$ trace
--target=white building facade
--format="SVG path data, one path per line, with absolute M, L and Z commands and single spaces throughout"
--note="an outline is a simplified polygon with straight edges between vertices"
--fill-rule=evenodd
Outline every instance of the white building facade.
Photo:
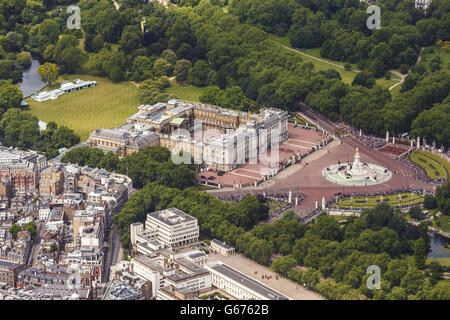
M 222 290 L 228 294 L 240 300 L 248 300 L 252 299 L 257 300 L 290 300 L 286 297 L 272 289 L 226 265 L 219 261 L 217 264 L 206 266 L 206 268 L 211 274 L 212 285 Z
M 176 208 L 170 208 L 148 214 L 145 226 L 145 230 L 153 230 L 157 239 L 169 247 L 175 247 L 198 241 L 199 235 L 199 228 L 197 220 L 193 217 Z

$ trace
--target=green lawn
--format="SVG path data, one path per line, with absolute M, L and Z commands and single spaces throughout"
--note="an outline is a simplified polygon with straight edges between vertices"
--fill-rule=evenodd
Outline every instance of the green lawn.
M 112 128 L 120 125 L 126 122 L 127 117 L 137 112 L 137 108 L 139 104 L 138 89 L 132 84 L 127 82 L 115 83 L 108 79 L 89 75 L 70 75 L 63 79 L 57 79 L 60 83 L 66 80 L 72 80 L 78 78 L 85 80 L 93 80 L 97 81 L 97 86 L 66 94 L 60 96 L 55 100 L 50 100 L 43 102 L 37 102 L 31 99 L 26 100 L 30 108 L 30 112 L 44 122 L 54 121 L 59 125 L 64 125 L 72 129 L 81 136 L 82 141 L 86 140 L 93 131 L 99 128 Z
M 425 48 L 425 49 L 421 59 L 421 63 L 423 63 L 428 71 L 430 71 L 430 65 L 429 67 L 430 62 L 434 57 L 438 56 L 440 57 L 442 62 L 441 67 L 441 69 L 450 68 L 450 52 L 442 50 L 437 46 L 432 46 Z
M 204 90 L 204 88 L 191 85 L 182 85 L 178 84 L 175 80 L 171 80 L 171 87 L 165 89 L 164 92 L 176 95 L 178 99 L 183 100 L 195 102 L 200 102 L 199 98 L 202 94 Z
M 392 79 L 388 80 L 384 78 L 378 78 L 380 79 L 376 79 L 376 84 L 384 88 L 388 89 L 395 84 L 399 82 L 400 81 L 394 80 Z M 401 86 L 401 84 L 394 88 L 394 89 L 398 87 L 400 88 Z M 397 76 L 394 78 L 398 78 Z
M 338 222 L 343 224 L 346 223 L 349 218 L 348 216 L 338 216 L 330 215 L 330 217 L 331 217 L 337 221 Z
M 450 267 L 450 258 L 446 257 L 447 258 L 428 258 L 426 259 L 426 263 L 429 264 L 432 262 L 438 262 L 443 266 Z
M 313 63 L 316 71 L 324 71 L 329 69 L 333 69 L 340 73 L 343 83 L 351 84 L 357 72 L 353 71 L 347 71 L 341 67 L 335 66 L 329 63 L 337 64 L 343 67 L 343 66 L 348 63 L 336 61 L 325 58 L 320 55 L 320 48 L 313 48 L 311 49 L 296 49 L 296 50 L 310 55 L 317 58 L 327 61 L 327 62 L 320 61 L 304 55 L 300 55 L 304 61 Z M 290 48 L 292 48 L 288 36 L 279 37 L 273 34 L 268 34 L 268 37 L 272 42 L 280 44 Z M 384 88 L 388 89 L 398 81 L 392 80 L 393 79 L 399 79 L 399 77 L 393 74 L 391 74 L 392 79 L 387 81 L 384 77 L 376 80 L 376 83 Z M 354 70 L 356 69 L 356 65 L 350 64 Z
M 350 64 L 353 69 L 358 69 L 356 65 L 351 63 L 346 62 L 336 61 L 326 58 L 322 57 L 320 53 L 321 48 L 319 47 L 317 48 L 304 49 L 300 50 L 310 55 L 315 57 L 320 58 L 329 62 L 332 63 L 340 65 L 344 67 L 346 64 Z
M 295 114 L 295 116 L 289 119 L 289 123 L 293 123 L 294 124 L 296 120 L 297 122 L 297 124 L 300 125 L 304 125 L 308 124 L 308 126 L 312 127 L 316 127 L 298 114 Z
M 446 232 L 450 232 L 450 216 L 441 215 L 438 219 L 433 219 L 432 222 L 433 226 L 442 230 Z
M 411 193 L 401 193 L 401 197 L 400 205 L 409 205 L 423 202 L 423 196 L 413 193 L 413 199 L 411 199 Z M 353 197 L 353 208 L 366 208 L 365 201 L 365 196 L 359 197 Z M 388 196 L 383 196 L 383 201 L 390 203 L 390 205 L 394 207 L 398 206 L 398 195 L 392 195 Z M 373 207 L 380 203 L 380 196 L 368 196 L 368 208 Z M 343 198 L 338 201 L 338 207 L 350 208 L 351 198 Z M 332 207 L 336 205 L 333 203 Z
M 419 151 L 417 150 L 407 157 L 411 160 L 424 168 L 428 176 L 434 179 L 441 178 L 449 178 L 450 167 L 450 163 L 449 163 L 437 156 L 436 156 L 429 152 L 425 151 Z
M 190 188 L 200 191 L 210 190 L 214 190 L 218 189 L 211 186 L 201 185 L 193 185 L 195 186 L 191 186 Z
M 402 84 L 399 84 L 390 91 L 392 97 L 395 97 L 399 95 L 400 93 L 400 91 Z
M 311 62 L 315 67 L 315 71 L 324 71 L 329 69 L 333 69 L 339 72 L 344 83 L 351 84 L 357 72 L 351 71 L 347 71 L 342 68 L 335 66 L 329 64 L 303 55 L 300 57 L 306 62 Z M 269 34 L 269 38 L 272 42 L 280 44 L 290 48 L 292 48 L 288 36 L 280 37 L 273 34 Z M 316 48 L 314 49 L 304 49 L 300 50 L 296 49 L 298 51 L 303 52 L 309 54 L 313 56 L 319 57 L 324 60 L 326 60 L 332 63 L 340 64 L 344 64 L 337 62 L 320 57 L 320 48 Z
M 270 33 L 268 33 L 268 39 L 272 41 L 276 42 L 282 45 L 286 46 L 290 48 L 292 48 L 289 37 L 286 35 L 282 37 L 280 37 L 274 34 Z

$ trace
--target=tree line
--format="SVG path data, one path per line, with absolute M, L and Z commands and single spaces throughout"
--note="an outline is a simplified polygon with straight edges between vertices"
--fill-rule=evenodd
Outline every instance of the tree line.
M 193 187 L 187 188 L 183 190 L 176 188 L 172 188 L 153 182 L 148 184 L 140 190 L 135 193 L 127 202 L 122 210 L 112 217 L 117 231 L 121 237 L 122 245 L 126 248 L 130 249 L 131 244 L 130 239 L 130 224 L 136 222 L 144 222 L 148 213 L 172 207 L 175 207 L 191 215 L 197 219 L 200 227 L 201 235 L 208 238 L 217 238 L 222 240 L 233 246 L 238 242 L 240 238 L 245 236 L 245 231 L 249 230 L 259 222 L 268 219 L 268 208 L 263 198 L 256 196 L 248 196 L 237 204 L 235 205 L 229 202 L 219 200 L 216 198 Z
M 367 4 L 356 1 L 256 1 L 240 0 L 231 2 L 228 14 L 223 11 L 224 2 L 207 0 L 180 2 L 181 8 L 165 8 L 157 3 L 136 1 L 122 1 L 119 11 L 108 0 L 83 0 L 78 3 L 83 13 L 82 30 L 68 30 L 65 24 L 67 13 L 59 11 L 53 2 L 44 5 L 46 14 L 26 23 L 29 29 L 24 29 L 24 19 L 17 19 L 13 29 L 22 36 L 22 48 L 40 56 L 43 62 L 56 64 L 60 73 L 84 73 L 108 77 L 115 81 L 131 80 L 141 82 L 140 95 L 142 103 L 164 102 L 177 97 L 163 92 L 171 84 L 167 77 L 174 77 L 178 83 L 206 87 L 200 98 L 202 102 L 245 111 L 268 107 L 277 107 L 295 111 L 300 102 L 305 102 L 333 120 L 343 120 L 369 133 L 383 135 L 388 130 L 395 135 L 409 131 L 413 137 L 420 136 L 448 146 L 448 131 L 445 125 L 447 119 L 448 71 L 439 61 L 429 62 L 433 67 L 429 70 L 421 64 L 413 67 L 420 48 L 449 38 L 447 25 L 449 9 L 443 1 L 435 0 L 426 15 L 409 1 L 397 1 L 395 5 L 388 1 L 381 1 L 383 28 L 371 31 L 365 27 Z M 357 64 L 360 69 L 351 86 L 343 84 L 338 73 L 331 70 L 316 72 L 312 64 L 304 62 L 299 55 L 283 49 L 268 39 L 267 31 L 289 36 L 295 47 L 321 46 L 323 56 Z M 401 93 L 393 99 L 389 91 L 375 85 L 375 78 L 385 75 L 387 69 L 398 67 L 403 64 L 409 65 L 411 72 L 402 87 Z M 296 37 L 302 41 L 309 39 L 318 43 L 307 45 L 295 44 Z M 54 72 L 55 68 L 46 68 L 48 74 Z M 5 37 L 13 28 L 5 28 Z M 11 39 L 21 38 L 12 34 Z M 19 6 L 17 12 L 25 10 Z
M 61 162 L 77 164 L 81 166 L 88 166 L 94 168 L 103 168 L 108 171 L 115 172 L 129 176 L 132 179 L 134 187 L 139 189 L 152 182 L 157 182 L 162 185 L 170 187 L 177 187 L 182 189 L 193 185 L 195 170 L 194 165 L 187 165 L 183 164 L 179 165 L 174 164 L 172 160 L 170 151 L 166 148 L 158 146 L 151 146 L 138 151 L 121 159 L 115 154 L 111 152 L 105 153 L 98 148 L 83 147 L 75 148 L 65 152 L 61 159 Z
M 447 99 L 449 91 L 448 82 L 448 66 L 443 66 L 438 56 L 432 59 L 428 71 L 423 62 L 415 66 L 421 47 L 430 46 L 450 39 L 450 7 L 445 0 L 433 1 L 427 11 L 415 8 L 413 1 L 377 1 L 376 5 L 381 8 L 382 29 L 370 31 L 366 26 L 368 4 L 358 1 L 298 0 L 266 1 L 234 0 L 230 6 L 229 12 L 238 17 L 240 22 L 257 26 L 263 30 L 281 36 L 287 36 L 294 48 L 313 48 L 320 47 L 321 56 L 334 60 L 355 63 L 361 71 L 356 76 L 351 86 L 360 86 L 373 89 L 369 91 L 359 87 L 330 91 L 332 83 L 308 91 L 310 95 L 298 97 L 333 120 L 341 119 L 372 134 L 382 135 L 388 130 L 395 135 L 410 131 L 413 138 L 420 136 L 447 146 L 450 142 L 447 125 L 448 120 Z M 382 93 L 374 87 L 376 78 L 384 77 L 389 78 L 388 69 L 398 69 L 403 73 L 412 72 L 406 79 L 399 96 L 392 99 L 387 91 Z M 431 88 L 437 81 L 439 88 Z M 434 49 L 428 47 L 425 53 Z M 374 97 L 380 94 L 380 100 Z
M 60 154 L 58 149 L 63 148 L 68 148 L 80 142 L 80 137 L 70 129 L 64 126 L 59 126 L 53 121 L 47 123 L 46 129 L 41 131 L 39 127 L 39 120 L 30 113 L 17 108 L 10 108 L 2 115 L 0 122 L 0 135 L 3 145 L 9 147 L 15 147 L 24 150 L 32 149 L 44 154 L 50 159 Z
M 448 285 L 439 281 L 446 268 L 435 262 L 426 265 L 426 257 L 429 250 L 429 239 L 424 225 L 414 226 L 408 223 L 401 211 L 395 211 L 385 202 L 372 209 L 365 210 L 360 217 L 352 217 L 342 224 L 331 216 L 322 216 L 302 230 L 301 236 L 284 242 L 285 248 L 277 247 L 278 237 L 285 236 L 285 231 L 278 233 L 277 226 L 261 225 L 254 228 L 251 233 L 259 239 L 273 245 L 273 252 L 278 252 L 283 255 L 271 261 L 271 268 L 282 275 L 319 292 L 330 299 L 383 299 L 396 300 L 419 299 L 449 299 Z M 367 280 L 370 275 L 366 269 L 371 265 L 377 265 L 381 271 L 381 289 L 371 291 L 367 286 Z M 290 224 L 295 225 L 296 222 L 287 216 Z M 298 265 L 306 267 L 307 271 L 298 269 Z M 247 250 L 243 243 L 243 250 Z

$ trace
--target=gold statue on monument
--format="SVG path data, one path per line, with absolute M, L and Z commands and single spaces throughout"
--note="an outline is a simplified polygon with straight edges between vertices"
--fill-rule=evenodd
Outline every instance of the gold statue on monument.
M 355 157 L 359 156 L 359 149 L 357 146 L 356 150 Z

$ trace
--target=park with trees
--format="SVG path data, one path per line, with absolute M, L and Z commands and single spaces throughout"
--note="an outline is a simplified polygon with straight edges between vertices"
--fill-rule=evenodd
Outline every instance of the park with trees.
M 450 38 L 450 6 L 447 0 L 434 0 L 426 15 L 409 0 L 377 0 L 382 12 L 382 29 L 372 31 L 366 28 L 366 3 L 358 0 L 296 0 L 235 0 L 228 3 L 221 0 L 176 0 L 177 7 L 165 8 L 156 2 L 121 0 L 119 10 L 109 0 L 81 0 L 77 2 L 83 14 L 81 30 L 67 28 L 68 13 L 63 9 L 72 3 L 68 0 L 35 1 L 5 0 L 0 3 L 0 136 L 4 145 L 24 149 L 33 149 L 52 157 L 57 156 L 59 148 L 68 148 L 80 142 L 80 136 L 66 126 L 49 121 L 45 130 L 40 131 L 36 116 L 20 108 L 23 97 L 17 85 L 25 68 L 30 65 L 31 54 L 41 61 L 40 76 L 51 86 L 62 76 L 79 74 L 107 79 L 117 88 L 128 81 L 136 82 L 133 103 L 154 103 L 182 97 L 166 92 L 175 85 L 202 88 L 199 101 L 244 111 L 256 111 L 264 107 L 276 107 L 295 112 L 302 101 L 332 120 L 341 120 L 374 135 L 382 135 L 388 130 L 393 134 L 408 132 L 449 148 L 450 142 L 450 71 L 441 58 L 434 56 L 425 63 L 416 63 L 421 48 L 437 45 L 443 53 Z M 202 239 L 218 238 L 230 244 L 247 257 L 331 299 L 450 299 L 448 283 L 441 281 L 443 271 L 449 268 L 427 260 L 429 238 L 425 224 L 412 225 L 400 211 L 395 210 L 387 203 L 381 203 L 342 223 L 326 214 L 306 225 L 289 213 L 272 223 L 266 223 L 270 212 L 263 197 L 248 196 L 236 204 L 218 199 L 193 187 L 195 169 L 190 165 L 174 166 L 167 148 L 150 147 L 120 159 L 114 154 L 88 148 L 76 148 L 64 154 L 61 161 L 102 168 L 130 176 L 137 191 L 113 218 L 123 246 L 130 250 L 130 223 L 144 221 L 148 212 L 175 207 L 198 218 Z M 320 56 L 343 63 L 349 71 L 355 64 L 360 71 L 350 83 L 345 83 L 340 75 L 332 70 L 318 71 L 313 64 L 290 50 L 282 50 L 270 40 L 269 35 L 287 36 L 293 48 L 320 48 Z M 390 69 L 409 72 L 397 95 L 376 84 L 376 78 L 384 77 Z M 426 206 L 438 208 L 444 216 L 450 215 L 449 183 L 436 189 L 436 198 L 426 200 Z M 378 265 L 384 276 L 380 290 L 370 291 L 366 285 L 369 265 Z M 423 213 L 413 208 L 408 215 L 421 222 Z M 89 96 L 88 107 L 97 107 Z M 13 233 L 21 231 L 13 225 Z
M 130 223 L 145 221 L 146 213 L 171 207 L 176 207 L 197 218 L 203 239 L 219 238 L 233 246 L 240 252 L 256 262 L 270 267 L 274 271 L 331 299 L 449 299 L 448 283 L 441 281 L 442 272 L 449 269 L 436 262 L 426 263 L 426 258 L 429 248 L 429 239 L 425 225 L 412 226 L 400 211 L 396 211 L 386 203 L 380 204 L 374 208 L 365 210 L 360 217 L 351 217 L 342 225 L 334 217 L 322 215 L 314 222 L 305 225 L 300 223 L 294 214 L 287 214 L 273 223 L 258 223 L 267 220 L 268 210 L 263 197 L 248 196 L 236 204 L 220 200 L 210 195 L 190 187 L 184 189 L 172 188 L 151 182 L 132 196 L 121 211 L 112 218 L 125 248 L 130 248 Z M 381 290 L 369 290 L 366 285 L 368 275 L 366 271 L 369 265 L 378 265 L 383 275 Z
M 437 50 L 445 51 L 444 43 L 449 40 L 448 20 L 450 9 L 445 1 L 436 0 L 425 14 L 410 1 L 378 1 L 382 14 L 382 29 L 370 30 L 366 28 L 366 3 L 355 0 L 347 1 L 296 1 L 236 0 L 230 2 L 226 11 L 224 1 L 180 1 L 178 7 L 170 6 L 166 8 L 156 2 L 122 1 L 119 10 L 108 0 L 82 0 L 77 3 L 83 13 L 82 30 L 69 30 L 65 24 L 68 14 L 60 8 L 66 4 L 63 0 L 46 2 L 41 6 L 28 6 L 25 0 L 10 0 L 0 7 L 0 15 L 11 14 L 17 19 L 0 27 L 0 46 L 5 53 L 0 60 L 0 80 L 4 74 L 15 82 L 14 70 L 27 63 L 26 51 L 39 57 L 43 65 L 56 64 L 60 74 L 84 74 L 108 78 L 116 83 L 131 80 L 143 86 L 139 94 L 141 103 L 165 102 L 172 98 L 184 98 L 182 87 L 203 88 L 198 101 L 246 111 L 270 106 L 294 111 L 302 101 L 333 120 L 342 120 L 371 134 L 382 135 L 389 130 L 393 135 L 409 131 L 413 137 L 420 136 L 445 146 L 449 145 L 448 123 L 449 68 L 435 55 L 425 64 L 415 65 L 420 49 L 441 43 Z M 356 65 L 360 70 L 351 83 L 344 83 L 333 69 L 318 71 L 311 62 L 303 61 L 302 56 L 288 50 L 281 50 L 268 36 L 272 34 L 288 36 L 294 48 L 320 48 L 320 56 L 344 63 Z M 398 95 L 375 84 L 375 78 L 385 77 L 388 70 L 405 68 L 411 69 Z M 172 88 L 161 77 L 173 79 L 177 86 Z M 45 79 L 52 80 L 51 73 L 48 68 Z M 17 57 L 22 64 L 14 62 Z

